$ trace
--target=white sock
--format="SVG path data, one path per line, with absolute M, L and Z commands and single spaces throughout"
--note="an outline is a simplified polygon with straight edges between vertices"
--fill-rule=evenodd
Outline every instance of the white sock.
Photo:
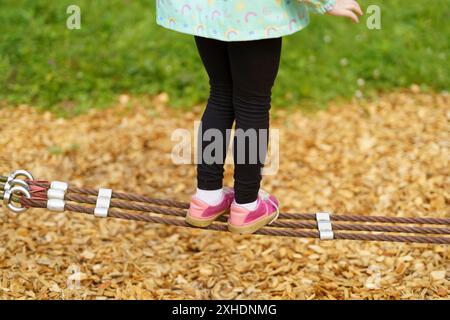
M 198 189 L 197 187 L 196 197 L 209 205 L 215 205 L 219 203 L 223 198 L 223 188 L 215 190 L 206 190 Z
M 241 204 L 239 204 L 235 202 L 237 205 L 243 207 L 248 210 L 252 211 L 256 209 L 257 205 L 257 200 L 256 200 L 253 202 Z

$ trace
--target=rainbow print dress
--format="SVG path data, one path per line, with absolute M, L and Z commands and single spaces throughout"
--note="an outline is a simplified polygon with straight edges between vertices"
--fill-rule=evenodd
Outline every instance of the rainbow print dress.
M 156 19 L 158 24 L 166 28 L 184 33 L 210 38 L 226 41 L 241 41 L 280 37 L 294 33 L 306 27 L 309 22 L 309 11 L 322 14 L 328 11 L 335 4 L 335 0 L 157 0 L 157 14 Z

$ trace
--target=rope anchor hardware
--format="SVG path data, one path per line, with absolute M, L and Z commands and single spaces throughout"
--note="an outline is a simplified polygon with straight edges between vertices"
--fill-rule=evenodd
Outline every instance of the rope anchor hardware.
M 3 178 L 0 182 L 3 180 L 4 182 L 4 189 L 5 191 L 10 189 L 15 186 L 21 186 L 29 190 L 28 184 L 23 180 L 17 178 L 21 176 L 26 178 L 30 180 L 33 180 L 33 176 L 28 171 L 24 170 L 17 170 L 10 173 L 6 178 Z
M 28 208 L 24 206 L 15 206 L 13 203 L 13 199 L 12 195 L 18 195 L 16 196 L 22 195 L 29 199 L 31 198 L 31 195 L 29 190 L 22 186 L 14 186 L 4 192 L 3 201 L 9 210 L 15 213 L 21 213 L 27 210 Z
M 29 208 L 36 208 L 45 209 L 56 212 L 74 212 L 87 214 L 101 218 L 112 218 L 169 225 L 179 227 L 196 228 L 186 222 L 184 218 L 190 203 L 171 199 L 160 199 L 133 193 L 118 192 L 104 188 L 97 189 L 73 186 L 65 182 L 57 181 L 35 180 L 31 174 L 24 170 L 16 170 L 8 176 L 0 176 L 0 199 L 13 213 L 20 213 L 25 211 Z M 280 212 L 277 220 L 255 232 L 257 235 L 311 238 L 328 241 L 333 240 L 383 241 L 413 243 L 450 245 L 450 217 L 408 217 L 365 215 L 345 214 L 332 214 L 327 212 L 305 213 L 286 213 Z M 204 229 L 212 231 L 228 231 L 226 214 Z M 19 179 L 20 175 L 27 179 Z
M 25 180 L 19 179 L 19 177 L 23 177 L 30 180 L 34 179 L 31 173 L 25 170 L 21 169 L 12 172 L 6 177 L 2 177 L 0 181 L 4 181 L 3 188 L 4 191 L 3 196 L 3 202 L 7 207 L 11 211 L 18 214 L 26 211 L 29 208 L 22 205 L 23 206 L 17 206 L 12 203 L 16 202 L 20 202 L 17 197 L 21 195 L 27 198 L 31 198 L 30 188 L 28 184 Z

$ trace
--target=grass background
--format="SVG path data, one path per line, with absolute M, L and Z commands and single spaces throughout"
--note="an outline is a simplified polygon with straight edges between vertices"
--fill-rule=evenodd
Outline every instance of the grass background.
M 191 36 L 169 31 L 155 24 L 155 0 L 2 0 L 0 4 L 0 100 L 9 105 L 25 103 L 63 114 L 77 114 L 90 108 L 110 106 L 119 94 L 150 95 L 167 92 L 174 107 L 188 107 L 206 100 L 208 92 L 206 75 L 202 68 Z M 344 19 L 314 15 L 308 28 L 284 39 L 282 65 L 274 90 L 273 105 L 278 107 L 323 108 L 329 100 L 340 98 L 348 99 L 356 94 L 369 97 L 378 92 L 418 84 L 425 90 L 448 91 L 448 63 L 450 28 L 449 24 L 450 8 L 443 0 L 414 1 L 408 0 L 359 0 L 364 10 L 371 4 L 378 4 L 382 10 L 382 30 L 369 30 L 364 22 L 356 26 Z M 66 9 L 71 3 L 81 7 L 82 30 L 68 30 L 66 26 Z

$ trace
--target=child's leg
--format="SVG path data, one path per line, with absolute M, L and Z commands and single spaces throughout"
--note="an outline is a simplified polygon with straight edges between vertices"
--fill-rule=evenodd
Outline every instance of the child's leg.
M 209 129 L 216 129 L 221 133 L 223 150 L 221 157 L 212 163 L 203 157 L 201 158 L 197 168 L 197 179 L 198 191 L 197 195 L 211 204 L 222 197 L 222 190 L 221 192 L 226 153 L 228 148 L 229 138 L 226 133 L 227 129 L 231 129 L 234 121 L 234 113 L 232 99 L 232 94 L 233 88 L 227 46 L 226 42 L 199 37 L 195 37 L 196 44 L 201 58 L 209 77 L 210 87 L 210 94 L 207 105 L 201 120 L 201 130 L 199 130 L 199 138 L 204 137 L 204 133 Z M 211 141 L 203 141 L 204 139 L 199 140 L 199 157 L 203 156 L 205 149 L 209 144 L 214 142 L 214 137 Z
M 239 163 L 239 159 L 242 155 L 242 151 L 237 140 L 237 133 L 234 140 L 235 182 L 235 199 L 238 204 L 248 204 L 256 201 L 261 182 L 261 172 L 265 158 L 267 146 L 263 140 L 261 147 L 259 133 L 262 129 L 266 130 L 265 141 L 268 142 L 269 115 L 271 96 L 271 90 L 278 71 L 282 42 L 281 38 L 252 41 L 240 42 L 229 42 L 228 50 L 233 81 L 233 102 L 236 121 L 235 129 L 245 131 L 249 129 L 256 129 L 258 143 L 256 145 L 263 148 L 256 153 L 256 163 L 250 163 L 251 158 L 255 156 L 248 143 L 245 143 L 245 163 Z M 264 156 L 259 156 L 259 151 L 263 152 Z

